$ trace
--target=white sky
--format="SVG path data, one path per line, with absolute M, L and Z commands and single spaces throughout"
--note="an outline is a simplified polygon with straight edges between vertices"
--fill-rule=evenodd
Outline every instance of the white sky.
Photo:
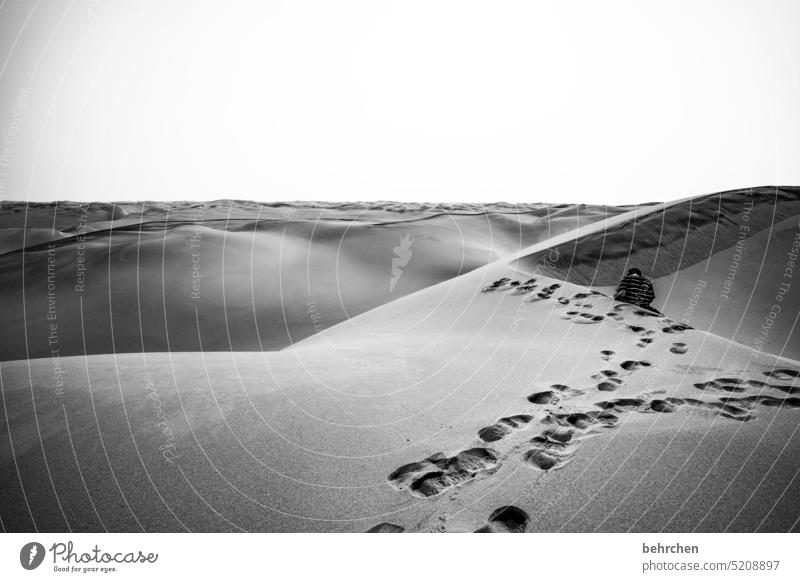
M 615 204 L 671 199 L 726 189 L 767 184 L 800 184 L 800 1 L 713 1 L 547 2 L 402 0 L 250 2 L 124 2 L 96 0 L 24 2 L 11 0 L 0 3 L 0 173 L 0 197 L 7 200 L 108 200 L 240 198 L 266 200 L 574 201 Z

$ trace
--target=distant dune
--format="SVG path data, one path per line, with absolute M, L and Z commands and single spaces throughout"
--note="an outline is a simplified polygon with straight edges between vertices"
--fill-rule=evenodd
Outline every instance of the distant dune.
M 108 321 L 83 298 L 85 336 L 102 337 L 103 326 L 124 321 L 120 337 L 139 333 L 135 275 L 138 264 L 145 317 L 167 318 L 169 333 L 201 334 L 218 340 L 254 320 L 253 305 L 302 305 L 282 322 L 307 316 L 313 324 L 302 340 L 275 350 L 106 354 L 3 362 L 0 454 L 0 518 L 8 531 L 679 532 L 800 532 L 800 362 L 793 355 L 797 289 L 787 275 L 798 221 L 798 188 L 761 188 L 613 211 L 593 209 L 589 220 L 578 219 L 576 207 L 539 209 L 523 216 L 504 213 L 416 216 L 390 224 L 354 224 L 337 215 L 326 221 L 261 223 L 251 219 L 243 229 L 199 226 L 214 270 L 200 283 L 203 292 L 224 272 L 227 282 L 208 298 L 238 316 L 203 322 L 191 303 L 181 311 L 171 300 L 190 291 L 186 270 L 171 278 L 189 256 L 195 224 L 125 228 L 87 237 L 92 273 L 109 272 L 112 301 L 126 305 Z M 660 315 L 612 299 L 609 292 L 626 267 L 634 264 L 655 277 Z M 32 285 L 46 268 L 47 246 L 3 255 L 3 278 L 23 267 Z M 332 325 L 313 326 L 331 307 L 307 300 L 340 292 L 347 304 L 365 307 Z M 541 210 L 564 227 L 544 237 Z M 24 339 L 12 292 L 7 313 Z M 103 287 L 93 278 L 92 306 L 102 306 Z M 457 249 L 465 249 L 463 270 L 447 261 Z M 382 287 L 379 295 L 359 291 L 356 281 Z M 71 263 L 64 262 L 58 281 L 70 281 Z M 518 233 L 529 228 L 530 245 L 522 245 Z M 770 317 L 764 342 L 746 341 L 760 334 Z M 257 286 L 240 288 L 255 270 Z M 37 334 L 47 329 L 39 319 L 30 322 Z M 391 294 L 392 259 L 399 278 Z M 782 306 L 771 315 L 762 311 L 767 303 Z
M 56 347 L 61 355 L 166 351 L 275 350 L 396 298 L 466 272 L 549 237 L 624 211 L 620 208 L 573 205 L 451 205 L 345 204 L 263 205 L 232 201 L 209 203 L 93 205 L 4 205 L 0 217 L 9 250 L 0 256 L 0 309 L 6 327 L 0 341 L 0 360 L 45 357 Z M 409 252 L 408 263 L 393 275 L 398 252 Z M 19 235 L 26 228 L 25 249 Z M 405 239 L 409 249 L 396 251 Z

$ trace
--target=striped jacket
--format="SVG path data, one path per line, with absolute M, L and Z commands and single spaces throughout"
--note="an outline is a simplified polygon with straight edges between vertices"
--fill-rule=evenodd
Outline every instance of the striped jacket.
M 621 281 L 614 295 L 615 299 L 641 306 L 649 306 L 651 302 L 655 299 L 655 295 L 651 281 L 645 277 L 636 275 L 626 275 Z

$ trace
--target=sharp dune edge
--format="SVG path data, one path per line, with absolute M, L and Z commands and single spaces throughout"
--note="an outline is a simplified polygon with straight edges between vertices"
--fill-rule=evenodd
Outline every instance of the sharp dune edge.
M 274 351 L 104 354 L 1 363 L 3 433 L 10 437 L 0 441 L 2 518 L 6 529 L 32 531 L 347 531 L 351 532 L 694 531 L 797 531 L 800 527 L 800 434 L 800 366 L 794 330 L 798 309 L 795 285 L 781 294 L 799 227 L 798 188 L 758 188 L 612 212 L 593 210 L 592 219 L 522 245 L 511 235 L 501 258 L 490 252 L 449 277 L 425 275 L 404 296 L 364 310 L 289 346 L 276 342 Z M 628 262 L 654 273 L 660 317 L 612 300 L 610 287 Z M 329 299 L 304 304 L 305 317 L 325 318 Z M 183 325 L 194 338 L 215 332 L 191 319 Z M 400 273 L 413 281 L 415 254 Z M 424 251 L 433 253 L 452 229 Z M 239 253 L 256 239 L 249 235 Z

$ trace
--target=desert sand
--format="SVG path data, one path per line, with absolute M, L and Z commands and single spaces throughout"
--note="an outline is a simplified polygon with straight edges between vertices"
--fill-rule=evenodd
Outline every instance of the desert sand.
M 61 356 L 139 352 L 218 350 L 249 351 L 276 350 L 374 307 L 466 272 L 556 235 L 622 212 L 624 208 L 571 205 L 400 205 L 387 203 L 270 205 L 232 201 L 206 203 L 70 204 L 4 204 L 0 213 L 0 278 L 0 311 L 5 325 L 0 344 L 0 361 L 50 356 L 52 349 L 48 316 L 57 318 Z M 397 251 L 413 253 L 415 262 L 398 277 L 391 277 L 391 265 Z
M 793 268 L 800 217 L 800 188 L 765 187 L 621 209 L 540 206 L 523 215 L 499 207 L 477 214 L 469 209 L 416 208 L 406 220 L 382 206 L 354 224 L 346 217 L 364 208 L 309 209 L 269 226 L 244 216 L 241 230 L 214 216 L 215 225 L 201 225 L 209 250 L 201 288 L 206 304 L 179 308 L 187 293 L 185 266 L 195 228 L 190 209 L 173 224 L 162 217 L 145 228 L 134 207 L 105 211 L 112 226 L 85 237 L 93 278 L 77 303 L 58 297 L 58 341 L 66 353 L 47 358 L 47 319 L 47 239 L 40 232 L 33 247 L 19 247 L 10 236 L 1 259 L 7 330 L 3 335 L 1 441 L 0 518 L 9 531 L 303 531 L 383 532 L 800 531 L 800 355 L 794 329 L 799 314 Z M 654 278 L 658 315 L 612 299 L 613 285 L 632 264 Z M 393 248 L 409 234 L 412 252 L 391 292 Z M 56 285 L 66 287 L 74 265 L 65 258 Z M 256 329 L 256 345 L 235 331 L 249 324 Z M 74 248 L 62 227 L 56 249 Z M 12 287 L 21 271 L 33 287 Z M 45 311 L 28 311 L 27 303 L 41 300 Z M 283 302 L 297 312 L 275 315 Z M 453 264 L 454 248 L 466 258 Z M 297 234 L 287 246 L 285 229 Z

